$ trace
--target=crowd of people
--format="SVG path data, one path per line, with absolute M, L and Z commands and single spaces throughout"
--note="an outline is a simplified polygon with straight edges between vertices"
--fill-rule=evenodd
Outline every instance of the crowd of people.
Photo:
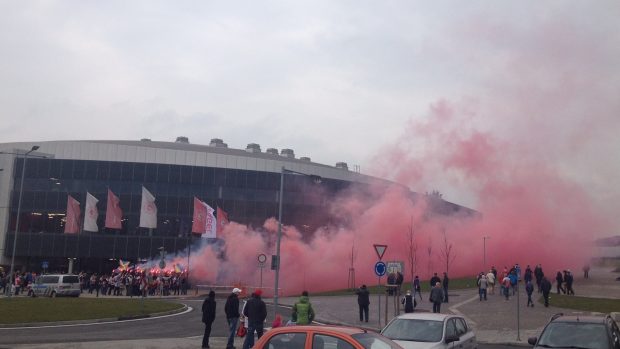
M 525 290 L 528 297 L 527 304 L 528 307 L 534 307 L 534 303 L 531 297 L 534 292 L 534 281 L 536 284 L 536 291 L 543 294 L 545 308 L 549 306 L 549 298 L 552 288 L 552 284 L 543 271 L 541 264 L 539 264 L 532 270 L 529 264 L 523 273 L 523 278 L 521 268 L 518 263 L 510 268 L 505 266 L 498 278 L 498 272 L 494 266 L 490 269 L 488 273 L 480 272 L 477 277 L 477 283 L 479 291 L 480 301 L 487 301 L 487 293 L 494 294 L 496 284 L 499 284 L 500 289 L 507 302 L 515 294 L 520 282 L 523 281 L 525 286 Z M 574 278 L 570 270 L 567 269 L 562 272 L 558 271 L 555 277 L 557 293 L 561 293 L 569 295 L 574 295 L 573 282 Z
M 80 288 L 81 292 L 95 293 L 98 298 L 99 295 L 128 296 L 154 296 L 187 295 L 189 284 L 186 274 L 177 272 L 169 272 L 155 273 L 135 269 L 133 270 L 116 270 L 109 274 L 85 273 L 81 272 L 78 276 L 80 281 Z
M 78 275 L 81 293 L 86 292 L 90 294 L 100 295 L 119 296 L 153 296 L 186 295 L 190 285 L 187 279 L 187 274 L 180 272 L 150 272 L 143 270 L 134 269 L 121 271 L 117 269 L 108 274 L 101 274 L 80 272 Z M 13 295 L 22 295 L 27 294 L 30 287 L 40 275 L 34 272 L 14 272 L 14 278 L 10 278 L 7 272 L 0 270 L 0 294 L 6 294 L 10 290 Z M 13 279 L 13 288 L 9 287 Z

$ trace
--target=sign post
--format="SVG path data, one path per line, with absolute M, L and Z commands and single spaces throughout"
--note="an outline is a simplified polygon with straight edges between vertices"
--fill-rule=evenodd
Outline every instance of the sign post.
M 263 284 L 263 271 L 267 258 L 268 257 L 264 254 L 259 254 L 257 258 L 258 260 L 258 265 L 260 269 L 260 287 L 262 290 Z
M 375 265 L 375 273 L 378 277 L 378 284 L 379 288 L 378 299 L 378 320 L 379 328 L 381 328 L 381 287 L 381 278 L 386 272 L 386 264 L 381 261 L 384 254 L 387 248 L 387 245 L 378 244 L 374 244 L 373 246 L 377 254 L 379 261 Z

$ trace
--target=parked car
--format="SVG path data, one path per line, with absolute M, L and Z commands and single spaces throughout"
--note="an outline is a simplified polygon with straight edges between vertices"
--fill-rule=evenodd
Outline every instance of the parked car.
M 451 348 L 468 349 L 476 349 L 478 345 L 475 335 L 463 317 L 449 314 L 429 313 L 406 313 L 398 316 L 392 319 L 381 332 L 382 335 L 391 339 L 406 349 L 447 349 Z
M 567 348 L 590 349 L 620 349 L 620 331 L 618 325 L 611 316 L 565 316 L 561 313 L 553 316 L 542 331 L 539 337 L 532 337 L 528 339 L 528 343 L 535 346 L 533 348 Z
M 389 339 L 377 333 L 358 328 L 338 326 L 324 326 L 311 325 L 307 326 L 291 326 L 274 328 L 265 333 L 258 341 L 253 348 L 256 349 L 402 349 L 400 346 Z
M 68 296 L 79 297 L 80 293 L 80 287 L 79 278 L 77 275 L 59 274 L 49 274 L 47 275 L 42 275 L 37 277 L 28 292 L 28 295 L 33 297 L 40 296 L 47 296 L 51 297 L 62 296 Z

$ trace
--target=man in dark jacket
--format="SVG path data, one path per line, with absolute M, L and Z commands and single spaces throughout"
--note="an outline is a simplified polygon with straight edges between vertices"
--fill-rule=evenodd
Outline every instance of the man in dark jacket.
M 360 322 L 364 321 L 368 323 L 369 303 L 369 292 L 367 289 L 366 285 L 362 285 L 361 288 L 356 291 L 356 293 L 358 297 L 357 302 L 358 300 L 359 312 Z
M 238 296 L 242 291 L 238 288 L 234 288 L 231 293 L 228 297 L 225 306 L 225 312 L 229 328 L 229 335 L 227 344 L 226 349 L 234 349 L 234 340 L 236 333 L 238 321 L 240 316 L 239 309 L 239 301 Z
M 215 318 L 216 311 L 215 292 L 211 290 L 208 296 L 203 303 L 202 308 L 202 321 L 205 325 L 205 328 L 202 343 L 202 348 L 210 348 L 209 343 L 209 339 L 213 322 Z
M 441 282 L 441 280 L 437 275 L 437 273 L 434 273 L 433 277 L 431 277 L 430 281 L 429 281 L 431 289 L 434 287 L 435 287 L 436 283 Z
M 536 280 L 537 288 L 538 293 L 541 293 L 541 282 L 544 275 L 541 265 L 542 264 L 539 264 L 535 267 L 534 272 L 534 276 Z
M 261 338 L 263 334 L 263 330 L 264 322 L 267 316 L 266 306 L 263 300 L 261 299 L 262 291 L 259 289 L 252 294 L 252 298 L 246 303 L 243 314 L 247 319 L 247 324 L 248 328 L 245 340 L 243 344 L 243 349 L 248 349 L 254 346 L 254 333 L 256 330 L 257 338 Z
M 549 306 L 549 295 L 552 288 L 552 286 L 549 280 L 544 276 L 543 277 L 541 281 L 541 290 L 543 294 L 545 308 Z
M 448 295 L 449 279 L 446 271 L 443 274 L 443 278 L 442 283 L 444 294 L 444 298 L 443 302 L 448 303 Z

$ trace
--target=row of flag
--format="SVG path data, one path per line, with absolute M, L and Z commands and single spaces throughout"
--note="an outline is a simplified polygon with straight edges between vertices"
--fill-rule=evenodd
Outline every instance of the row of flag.
M 207 204 L 194 196 L 194 209 L 193 216 L 192 233 L 200 234 L 205 238 L 216 238 L 223 228 L 229 222 L 227 213 L 217 206 L 217 219 L 214 214 L 216 211 Z M 157 207 L 155 203 L 155 197 L 144 187 L 142 187 L 142 195 L 139 227 L 154 229 L 157 227 Z M 108 188 L 107 199 L 107 204 L 105 222 L 105 228 L 114 229 L 122 229 L 121 223 L 123 213 L 120 207 L 120 199 Z M 68 197 L 65 229 L 64 233 L 79 233 L 81 225 L 81 215 L 80 202 L 70 195 Z M 83 230 L 95 232 L 99 231 L 97 220 L 99 215 L 97 204 L 99 200 L 94 196 L 87 192 L 83 224 Z

